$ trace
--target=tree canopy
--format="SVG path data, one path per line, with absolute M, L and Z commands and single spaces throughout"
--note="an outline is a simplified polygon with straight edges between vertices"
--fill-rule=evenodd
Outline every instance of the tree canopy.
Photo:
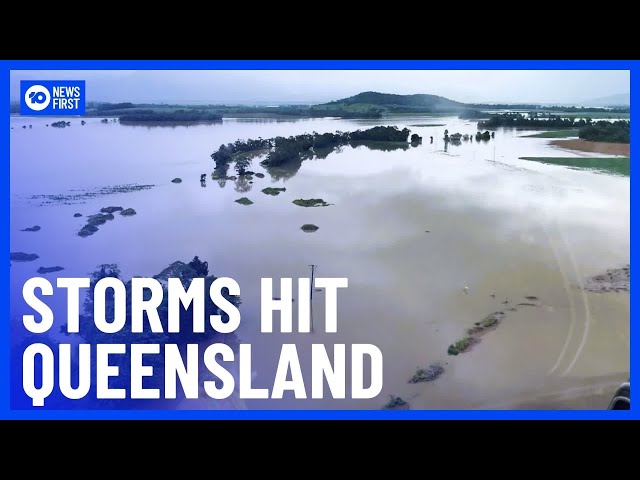
M 591 141 L 619 143 L 630 143 L 630 121 L 619 121 L 613 122 L 603 121 L 599 121 L 587 125 L 580 129 L 579 134 L 579 138 Z
M 340 132 L 320 134 L 316 132 L 287 137 L 280 136 L 271 139 L 241 140 L 225 145 L 221 145 L 218 150 L 211 154 L 211 158 L 217 163 L 215 169 L 219 176 L 225 176 L 231 162 L 240 160 L 239 154 L 263 150 L 267 150 L 266 158 L 260 163 L 266 167 L 277 167 L 315 154 L 316 150 L 324 150 L 339 147 L 350 143 L 377 142 L 407 143 L 411 131 L 407 128 L 399 129 L 395 126 L 376 126 L 366 130 L 358 130 L 351 132 Z M 237 172 L 240 176 L 248 166 L 243 163 Z

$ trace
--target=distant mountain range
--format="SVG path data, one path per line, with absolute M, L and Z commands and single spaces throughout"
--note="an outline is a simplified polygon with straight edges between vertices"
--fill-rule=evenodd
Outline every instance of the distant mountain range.
M 583 102 L 584 106 L 595 107 L 603 107 L 626 106 L 630 106 L 630 93 L 624 93 L 622 94 L 617 94 L 604 97 L 600 97 Z

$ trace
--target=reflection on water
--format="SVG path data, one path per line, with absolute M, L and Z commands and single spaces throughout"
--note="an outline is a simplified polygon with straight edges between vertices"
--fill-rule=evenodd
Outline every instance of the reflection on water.
M 600 405 L 609 383 L 627 379 L 629 366 L 629 295 L 585 293 L 577 287 L 584 278 L 629 263 L 629 179 L 523 160 L 518 157 L 572 156 L 550 147 L 545 139 L 520 138 L 522 131 L 499 130 L 491 141 L 445 145 L 443 130 L 476 135 L 476 124 L 443 116 L 432 122 L 414 117 L 362 121 L 322 119 L 282 122 L 236 120 L 167 130 L 91 122 L 62 129 L 45 128 L 43 120 L 11 119 L 11 250 L 39 254 L 36 262 L 14 263 L 11 268 L 11 323 L 14 342 L 21 338 L 21 286 L 39 267 L 64 266 L 59 276 L 85 276 L 101 263 L 118 263 L 124 277 L 150 276 L 173 261 L 199 257 L 208 262 L 213 275 L 236 278 L 242 289 L 240 340 L 252 343 L 256 387 L 270 387 L 282 343 L 297 343 L 306 379 L 311 343 L 374 343 L 384 354 L 384 386 L 381 397 L 371 400 L 252 401 L 250 408 L 380 408 L 391 395 L 400 395 L 414 408 L 508 408 L 515 405 L 562 406 Z M 415 148 L 347 146 L 276 168 L 263 169 L 257 156 L 249 169 L 266 177 L 241 178 L 233 169 L 215 173 L 210 154 L 221 145 L 240 139 L 297 135 L 310 132 L 352 131 L 370 125 L 431 124 L 446 126 L 409 127 L 426 141 Z M 259 334 L 260 278 L 308 277 L 310 264 L 317 265 L 316 277 L 349 277 L 349 288 L 340 293 L 338 334 L 322 334 L 324 303 L 322 292 L 314 296 L 314 334 Z M 538 296 L 540 305 L 507 312 L 503 322 L 470 351 L 451 358 L 446 349 L 471 326 L 494 311 L 523 302 L 526 296 Z M 152 189 L 82 197 L 78 203 L 44 205 L 29 197 L 98 190 L 106 185 L 154 185 Z M 111 204 L 135 209 L 137 215 L 108 222 L 89 238 L 76 236 L 88 216 Z M 446 370 L 435 382 L 408 384 L 412 374 L 438 361 Z M 297 198 L 322 198 L 332 206 L 306 209 L 292 204 Z M 267 186 L 287 188 L 276 197 L 260 191 Z M 254 204 L 245 206 L 234 203 L 242 191 Z M 299 228 L 307 223 L 320 227 L 309 234 Z M 21 232 L 32 224 L 43 227 L 39 232 Z M 573 400 L 576 391 L 592 403 Z M 208 188 L 201 188 L 200 175 L 207 177 Z M 599 156 L 580 152 L 575 158 Z M 19 128 L 25 122 L 34 124 L 32 129 Z
M 265 117 L 253 116 L 251 117 L 225 117 L 223 122 L 249 123 L 258 124 L 281 123 L 288 123 L 307 122 L 312 121 L 312 119 L 306 118 L 299 118 L 294 116 L 288 117 L 284 116 L 280 117 Z
M 274 182 L 287 180 L 296 175 L 302 166 L 303 161 L 326 159 L 331 153 L 342 153 L 345 146 L 321 148 L 303 153 L 297 158 L 286 162 L 277 166 L 268 165 L 264 165 L 265 170 Z M 348 147 L 353 149 L 364 148 L 375 151 L 390 152 L 399 150 L 403 151 L 410 148 L 410 144 L 406 143 L 377 141 L 371 141 L 369 142 L 350 142 Z M 229 171 L 231 164 L 222 162 L 214 170 L 212 174 L 212 178 L 217 180 L 221 188 L 224 188 L 229 177 Z M 239 173 L 234 180 L 235 187 L 235 191 L 243 193 L 250 191 L 252 186 L 252 180 L 246 176 Z M 266 151 L 258 154 L 254 153 L 248 158 L 249 162 L 246 168 L 251 171 L 254 160 L 258 160 L 262 157 L 266 155 Z
M 403 151 L 409 149 L 410 145 L 409 143 L 387 142 L 380 142 L 373 141 L 369 142 L 351 142 L 350 144 L 353 148 L 364 147 L 371 150 L 376 150 L 386 152 L 390 152 L 399 150 Z
M 252 186 L 252 182 L 246 177 L 248 176 L 238 176 L 234 183 L 235 184 L 234 189 L 237 192 L 241 193 L 245 193 L 251 190 Z
M 286 163 L 276 166 L 266 166 L 265 170 L 270 177 L 273 182 L 285 181 L 290 179 L 296 175 L 300 169 L 303 161 L 302 155 L 300 158 L 286 162 Z M 327 155 L 330 153 L 329 151 Z

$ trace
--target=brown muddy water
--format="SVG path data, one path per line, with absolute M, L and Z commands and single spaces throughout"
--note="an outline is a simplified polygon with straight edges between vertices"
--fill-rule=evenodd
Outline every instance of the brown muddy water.
M 322 119 L 289 121 L 230 119 L 221 124 L 165 128 L 101 124 L 98 118 L 60 130 L 44 126 L 53 120 L 11 118 L 11 250 L 40 254 L 36 262 L 14 263 L 11 269 L 12 297 L 40 266 L 65 266 L 58 276 L 84 276 L 100 263 L 118 263 L 125 277 L 153 275 L 175 260 L 189 261 L 195 255 L 209 262 L 211 273 L 236 279 L 242 289 L 240 340 L 253 344 L 254 387 L 271 387 L 282 343 L 296 343 L 307 378 L 311 343 L 374 343 L 384 355 L 384 387 L 379 397 L 369 400 L 282 400 L 246 401 L 246 408 L 382 408 L 391 394 L 401 396 L 414 409 L 509 408 L 605 408 L 619 383 L 629 377 L 629 293 L 589 293 L 578 288 L 588 277 L 629 263 L 630 229 L 630 179 L 517 159 L 523 156 L 602 156 L 598 154 L 560 151 L 539 138 L 520 138 L 531 131 L 499 130 L 488 143 L 467 142 L 444 149 L 443 132 L 476 133 L 475 123 L 449 118 L 401 117 L 376 121 Z M 447 124 L 443 127 L 408 127 L 423 137 L 422 146 L 394 150 L 348 146 L 321 159 L 307 160 L 284 171 L 267 173 L 255 159 L 251 169 L 267 175 L 251 184 L 228 181 L 223 186 L 209 177 L 214 165 L 209 156 L 221 144 L 243 138 L 285 136 L 307 132 L 348 131 L 380 124 L 404 126 L 427 123 Z M 338 294 L 338 334 L 260 334 L 260 277 L 308 277 L 310 264 L 318 264 L 317 277 L 349 277 L 349 287 Z M 90 238 L 75 235 L 85 222 L 73 213 L 92 214 L 109 205 L 135 208 L 137 216 L 111 221 Z M 497 310 L 506 314 L 501 323 L 468 351 L 451 357 L 446 349 L 476 323 Z M 415 370 L 440 363 L 446 371 L 433 382 L 408 384 Z M 76 196 L 99 188 L 136 183 L 153 188 L 109 195 Z M 323 198 L 331 207 L 303 208 L 290 203 L 297 198 Z M 323 292 L 314 296 L 314 320 L 321 327 L 324 314 Z M 286 187 L 278 196 L 264 195 L 262 188 Z M 211 402 L 202 401 L 184 408 L 216 408 Z M 43 201 L 33 195 L 77 195 Z M 247 207 L 233 202 L 244 195 L 255 203 Z M 301 232 L 302 224 L 317 224 L 317 232 Z M 34 224 L 43 227 L 39 232 L 21 232 Z M 21 321 L 12 303 L 12 323 Z M 205 187 L 199 183 L 200 173 L 208 173 Z M 175 176 L 183 179 L 181 184 L 170 183 Z

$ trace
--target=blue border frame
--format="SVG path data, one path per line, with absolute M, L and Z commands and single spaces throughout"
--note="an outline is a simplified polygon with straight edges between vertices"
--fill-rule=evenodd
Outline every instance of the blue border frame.
M 178 70 L 186 69 L 197 70 L 370 70 L 613 70 L 630 70 L 631 106 L 640 102 L 640 61 L 631 60 L 436 60 L 167 60 L 14 60 L 0 62 L 0 91 L 4 92 L 4 101 L 0 101 L 0 143 L 2 164 L 0 178 L 3 201 L 0 205 L 0 219 L 2 226 L 0 249 L 9 252 L 10 175 L 9 118 L 9 74 L 11 70 Z M 550 411 L 526 410 L 418 410 L 396 411 L 374 410 L 205 410 L 182 411 L 155 410 L 53 411 L 33 411 L 11 410 L 9 400 L 9 269 L 5 267 L 0 279 L 0 309 L 2 321 L 0 327 L 0 419 L 318 419 L 417 419 L 426 420 L 449 419 L 467 420 L 472 419 L 526 419 L 530 420 L 557 419 L 640 419 L 640 408 L 635 408 L 630 411 L 562 410 Z M 630 353 L 630 371 L 640 360 L 638 354 L 632 349 Z M 632 149 L 640 137 L 635 123 L 631 131 Z M 637 193 L 631 188 L 631 212 L 637 203 Z M 630 341 L 635 344 L 636 329 L 630 324 Z M 630 303 L 630 320 L 636 302 L 631 294 Z M 630 229 L 633 235 L 633 221 Z

